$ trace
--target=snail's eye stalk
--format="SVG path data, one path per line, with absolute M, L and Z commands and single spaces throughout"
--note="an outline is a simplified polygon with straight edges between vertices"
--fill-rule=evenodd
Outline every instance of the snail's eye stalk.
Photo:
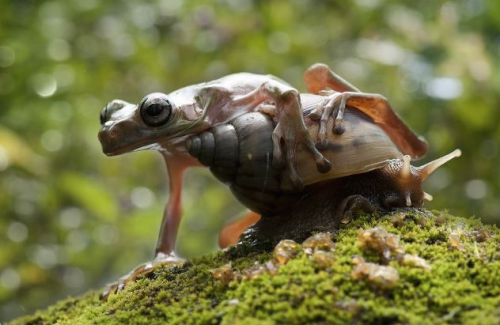
M 454 158 L 462 156 L 461 155 L 461 149 L 457 149 L 452 152 L 442 157 L 428 163 L 420 167 L 415 168 L 419 171 L 422 182 L 432 173 L 438 168 L 447 162 Z

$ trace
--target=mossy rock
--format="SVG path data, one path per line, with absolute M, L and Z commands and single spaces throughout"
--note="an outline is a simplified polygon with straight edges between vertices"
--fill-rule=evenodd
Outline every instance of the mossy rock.
M 180 266 L 160 266 L 147 276 L 142 277 L 105 301 L 99 300 L 99 292 L 92 291 L 82 296 L 65 300 L 43 311 L 13 321 L 9 324 L 265 324 L 347 324 L 351 323 L 376 324 L 500 324 L 500 232 L 495 226 L 484 226 L 476 219 L 467 219 L 450 216 L 446 213 L 410 209 L 397 211 L 387 216 L 360 216 L 332 235 L 335 244 L 334 259 L 330 265 L 321 265 L 302 251 L 274 274 L 264 273 L 252 279 L 235 280 L 226 284 L 215 278 L 211 270 L 230 263 L 234 271 L 250 267 L 257 261 L 262 264 L 272 259 L 272 251 L 243 244 L 215 254 L 195 259 Z M 401 244 L 407 253 L 419 256 L 429 264 L 429 269 L 402 265 L 392 258 L 384 258 L 376 252 L 363 250 L 358 239 L 359 229 L 368 229 L 380 226 L 391 234 L 399 235 Z M 353 279 L 354 256 L 362 256 L 366 261 L 393 266 L 399 274 L 399 280 L 392 287 L 384 287 L 369 279 Z

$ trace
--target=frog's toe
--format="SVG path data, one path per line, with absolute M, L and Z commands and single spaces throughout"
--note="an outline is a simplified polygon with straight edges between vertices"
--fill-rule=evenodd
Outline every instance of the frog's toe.
M 323 155 L 318 149 L 317 146 L 312 139 L 307 139 L 305 144 L 307 148 L 311 153 L 314 157 L 318 172 L 325 173 L 331 170 L 331 164 Z M 326 133 L 325 136 L 322 145 L 325 145 L 326 137 Z M 321 149 L 321 146 L 318 148 Z
M 283 154 L 281 146 L 282 146 L 282 138 L 280 134 L 278 133 L 278 129 L 276 128 L 272 135 L 273 147 L 273 156 L 272 163 L 273 167 L 280 169 L 284 167 L 285 163 L 283 158 Z
M 321 116 L 322 117 L 324 109 L 324 105 L 322 103 L 321 105 L 317 105 L 308 115 L 311 120 L 316 121 L 320 120 Z
M 316 160 L 316 164 L 317 168 L 320 173 L 326 173 L 330 171 L 332 167 L 331 164 L 328 159 L 326 159 L 322 154 L 320 158 L 319 156 Z
M 295 168 L 295 165 L 294 167 L 290 167 L 290 178 L 292 185 L 294 189 L 299 191 L 303 189 L 304 188 L 304 184 L 302 179 Z
M 333 133 L 337 135 L 340 135 L 344 133 L 345 132 L 345 128 L 343 124 L 343 119 L 338 117 L 334 120 Z

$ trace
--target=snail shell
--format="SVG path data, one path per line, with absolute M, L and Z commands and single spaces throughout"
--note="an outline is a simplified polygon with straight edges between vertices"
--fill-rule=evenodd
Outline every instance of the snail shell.
M 253 112 L 238 116 L 227 124 L 217 125 L 198 135 L 192 136 L 186 140 L 186 147 L 190 155 L 196 158 L 204 165 L 210 167 L 211 172 L 221 181 L 229 185 L 237 185 L 262 190 L 279 191 L 283 170 L 272 167 L 272 158 L 273 144 L 271 140 L 271 136 L 274 129 L 274 125 L 270 117 L 261 113 Z

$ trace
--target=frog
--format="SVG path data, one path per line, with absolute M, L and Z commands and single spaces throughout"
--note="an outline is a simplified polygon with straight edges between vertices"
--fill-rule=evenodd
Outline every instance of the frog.
M 136 280 L 137 276 L 150 272 L 157 264 L 176 264 L 184 262 L 174 251 L 177 234 L 182 215 L 182 197 L 183 176 L 188 168 L 201 166 L 200 162 L 186 152 L 185 142 L 188 137 L 202 132 L 215 125 L 227 122 L 240 114 L 258 112 L 270 115 L 277 124 L 272 134 L 273 148 L 272 165 L 278 168 L 287 168 L 293 188 L 299 192 L 303 186 L 294 157 L 298 146 L 304 147 L 310 154 L 319 172 L 327 172 L 333 167 L 319 150 L 328 119 L 334 118 L 336 126 L 333 131 L 342 134 L 342 113 L 346 106 L 355 106 L 372 118 L 392 135 L 399 146 L 414 157 L 421 155 L 426 145 L 412 133 L 393 111 L 385 98 L 363 93 L 335 73 L 326 64 L 315 64 L 305 71 L 305 80 L 309 93 L 322 95 L 324 99 L 313 111 L 313 115 L 320 120 L 319 143 L 313 141 L 304 123 L 301 93 L 288 83 L 275 76 L 243 72 L 229 75 L 215 80 L 184 87 L 167 94 L 153 93 L 146 95 L 137 105 L 118 99 L 107 104 L 100 114 L 101 128 L 98 135 L 104 154 L 111 156 L 142 150 L 155 150 L 160 153 L 167 167 L 169 184 L 169 197 L 164 210 L 153 261 L 141 265 L 111 285 L 102 293 L 101 298 L 106 299 L 112 293 L 123 288 L 130 281 Z M 235 243 L 238 234 L 258 220 L 259 216 L 254 211 L 248 211 L 247 215 L 221 232 L 220 247 Z M 401 130 L 410 132 L 409 140 L 398 140 Z

